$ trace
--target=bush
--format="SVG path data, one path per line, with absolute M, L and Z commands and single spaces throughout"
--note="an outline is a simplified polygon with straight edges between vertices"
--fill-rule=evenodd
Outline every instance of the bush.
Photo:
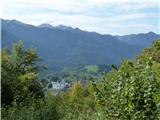
M 58 101 L 55 97 L 51 96 L 48 97 L 44 99 L 36 99 L 34 98 L 30 99 L 29 104 L 27 100 L 27 103 L 23 102 L 23 103 L 17 105 L 16 103 L 11 106 L 13 107 L 5 106 L 7 107 L 2 107 L 2 119 L 5 120 L 59 120 L 61 115 L 59 110 L 58 107 Z

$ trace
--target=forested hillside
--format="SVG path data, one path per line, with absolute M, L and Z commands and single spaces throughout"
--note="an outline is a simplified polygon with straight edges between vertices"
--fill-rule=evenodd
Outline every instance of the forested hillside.
M 128 44 L 137 45 L 144 47 L 149 47 L 154 40 L 158 38 L 160 38 L 160 35 L 156 34 L 152 32 L 148 32 L 150 33 L 144 34 L 145 33 L 135 34 L 121 36 L 117 36 L 118 39 L 124 42 L 127 42 Z
M 91 77 L 85 85 L 80 81 L 77 80 L 73 83 L 68 91 L 64 92 L 63 91 L 56 95 L 53 95 L 49 93 L 44 91 L 45 84 L 41 83 L 38 79 L 38 75 L 40 71 L 44 70 L 43 66 L 41 66 L 40 61 L 42 60 L 33 48 L 26 49 L 21 42 L 17 43 L 13 45 L 12 49 L 2 49 L 2 84 L 2 99 L 2 119 L 5 120 L 98 120 L 141 120 L 156 120 L 160 119 L 160 51 L 160 40 L 155 40 L 150 48 L 146 48 L 138 55 L 136 55 L 134 60 L 123 60 L 119 67 L 112 66 L 112 70 L 108 73 L 102 74 L 98 81 Z M 89 70 L 93 70 L 93 66 Z
M 94 32 L 89 32 L 81 30 L 77 28 L 67 27 L 62 25 L 58 26 L 54 26 L 43 24 L 39 26 L 35 26 L 27 24 L 14 20 L 3 20 L 3 18 L 1 22 L 2 30 L 2 47 L 9 47 L 10 49 L 11 44 L 20 40 L 23 40 L 26 47 L 27 48 L 31 46 L 37 49 L 38 53 L 43 56 L 45 64 L 52 69 L 57 69 L 69 66 L 69 67 L 74 66 L 93 64 L 95 65 L 100 64 L 100 65 L 107 64 L 119 64 L 122 58 L 133 58 L 133 56 L 141 51 L 145 47 L 149 46 L 153 40 L 159 38 L 160 36 L 154 33 L 139 34 L 137 35 L 119 36 L 105 35 Z M 131 44 L 135 42 L 137 44 Z

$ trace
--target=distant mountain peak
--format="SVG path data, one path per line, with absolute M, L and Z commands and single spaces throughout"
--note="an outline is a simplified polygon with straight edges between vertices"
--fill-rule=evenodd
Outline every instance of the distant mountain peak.
M 32 25 L 18 21 L 19 20 L 13 20 L 15 19 L 11 20 L 0 19 L 1 20 L 1 24 L 4 23 L 16 26 L 21 26 L 25 27 L 23 26 L 28 27 L 33 27 L 35 25 Z
M 37 27 L 44 28 L 53 28 L 53 26 L 52 25 L 47 23 L 42 23 L 44 24 L 41 24 Z
M 65 30 L 74 30 L 74 28 L 71 28 L 73 27 L 63 25 L 53 26 L 52 25 L 47 23 L 42 23 L 44 24 L 40 24 L 40 25 L 36 27 L 43 28 L 51 28 Z
M 6 22 L 7 23 L 11 23 L 21 25 L 28 25 L 26 24 L 16 20 L 7 20 L 1 19 L 1 20 Z
M 57 25 L 59 26 L 55 26 L 55 28 L 66 30 L 72 30 L 75 29 L 69 26 L 61 25 Z
M 146 34 L 153 34 L 151 35 L 155 34 L 157 34 L 151 31 Z

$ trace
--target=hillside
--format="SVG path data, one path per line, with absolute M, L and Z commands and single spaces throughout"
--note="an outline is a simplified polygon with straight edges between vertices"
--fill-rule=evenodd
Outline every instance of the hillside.
M 74 28 L 61 25 L 55 27 L 48 24 L 43 24 L 39 26 L 35 26 L 27 24 L 14 20 L 5 20 L 1 19 L 2 33 L 2 47 L 10 47 L 12 43 L 13 43 L 19 40 L 23 40 L 26 47 L 32 46 L 32 47 L 36 48 L 38 53 L 44 58 L 46 64 L 47 64 L 52 68 L 67 66 L 74 66 L 88 64 L 119 64 L 122 58 L 133 58 L 134 55 L 140 52 L 141 49 L 148 45 L 148 43 L 143 46 L 142 45 L 144 41 L 140 42 L 141 44 L 130 44 L 133 43 L 127 41 L 134 41 L 135 37 L 128 37 L 131 35 L 125 36 L 121 36 L 103 35 L 95 32 L 91 32 L 83 31 L 77 28 Z M 152 40 L 158 38 L 159 36 L 152 32 Z M 151 44 L 150 38 L 146 38 L 149 33 L 144 34 L 146 40 L 148 39 Z M 139 35 L 137 35 L 136 39 L 139 40 Z
M 150 32 L 146 34 L 143 33 L 139 34 L 134 34 L 121 36 L 117 36 L 118 39 L 122 41 L 127 42 L 129 44 L 135 45 L 139 45 L 143 47 L 149 47 L 154 40 L 158 38 L 160 38 L 160 35 L 158 35 L 152 32 Z

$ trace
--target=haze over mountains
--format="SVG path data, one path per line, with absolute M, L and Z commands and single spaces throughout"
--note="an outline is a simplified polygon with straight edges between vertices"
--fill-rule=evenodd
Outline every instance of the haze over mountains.
M 2 47 L 10 47 L 12 43 L 17 42 L 15 41 L 23 40 L 26 47 L 32 46 L 36 48 L 39 55 L 44 58 L 45 63 L 53 67 L 66 66 L 70 66 L 88 64 L 119 64 L 122 58 L 133 58 L 134 55 L 140 52 L 140 50 L 151 45 L 152 41 L 160 37 L 160 36 L 152 32 L 120 36 L 107 35 L 101 34 L 95 32 L 91 32 L 83 31 L 79 29 L 61 25 L 57 26 L 53 26 L 49 24 L 42 24 L 38 26 L 28 25 L 30 24 L 25 24 L 16 20 L 1 20 L 2 34 Z

